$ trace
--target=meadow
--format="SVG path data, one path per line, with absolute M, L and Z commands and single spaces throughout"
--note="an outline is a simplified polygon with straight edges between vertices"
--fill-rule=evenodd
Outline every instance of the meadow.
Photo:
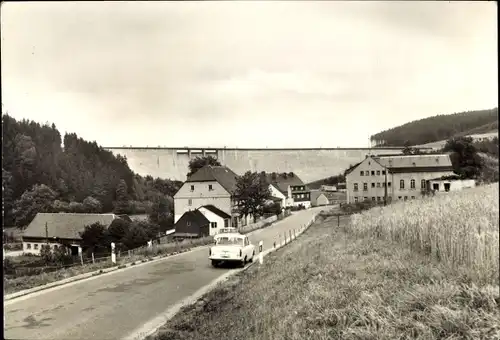
M 217 338 L 258 340 L 347 339 L 500 339 L 500 298 L 498 280 L 498 184 L 446 195 L 398 203 L 387 207 L 371 209 L 356 215 L 341 217 L 339 228 L 335 210 L 323 215 L 295 241 L 267 256 L 262 266 L 257 263 L 207 294 L 200 301 L 183 309 L 148 340 L 188 340 Z

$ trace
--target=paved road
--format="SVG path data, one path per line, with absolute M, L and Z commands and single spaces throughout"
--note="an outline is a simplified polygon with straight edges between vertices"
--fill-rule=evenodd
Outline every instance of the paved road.
M 165 311 L 169 307 L 179 302 L 229 270 L 221 268 L 212 268 L 208 260 L 208 250 L 205 248 L 153 263 L 130 268 L 126 270 L 69 286 L 26 299 L 4 303 L 5 319 L 4 335 L 6 339 L 94 339 L 98 340 L 121 339 Z M 256 231 L 250 235 L 251 241 L 257 245 L 260 240 L 264 240 L 264 250 L 270 248 L 274 239 L 291 229 L 297 228 L 309 221 L 314 213 L 320 212 L 321 208 L 315 208 L 298 212 L 270 227 Z

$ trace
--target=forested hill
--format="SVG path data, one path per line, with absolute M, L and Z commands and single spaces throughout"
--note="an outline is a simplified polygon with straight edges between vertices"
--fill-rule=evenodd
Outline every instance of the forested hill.
M 446 115 L 439 115 L 410 122 L 400 126 L 383 131 L 374 135 L 370 138 L 372 142 L 377 142 L 377 146 L 402 146 L 408 143 L 411 145 L 419 145 L 448 139 L 457 135 L 476 133 L 485 133 L 489 129 L 498 129 L 498 108 L 484 110 L 470 111 Z
M 3 115 L 2 173 L 4 216 L 4 226 L 23 226 L 30 222 L 37 212 L 85 212 L 90 213 L 113 212 L 126 214 L 151 212 L 155 205 L 163 210 L 161 214 L 169 216 L 173 209 L 172 196 L 180 187 L 181 182 L 153 178 L 149 176 L 145 178 L 133 173 L 129 167 L 126 158 L 114 155 L 93 142 L 88 142 L 80 138 L 75 134 L 66 134 L 62 140 L 61 135 L 54 125 L 44 125 L 31 121 L 18 121 L 7 115 Z

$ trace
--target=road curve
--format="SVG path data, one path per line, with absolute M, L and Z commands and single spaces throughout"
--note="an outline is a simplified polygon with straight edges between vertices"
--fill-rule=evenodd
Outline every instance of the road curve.
M 112 340 L 121 339 L 170 308 L 231 269 L 211 268 L 206 247 L 160 261 L 135 267 L 129 269 L 51 291 L 32 297 L 27 297 L 18 301 L 10 301 L 4 304 L 4 339 L 81 339 Z M 319 212 L 322 208 L 315 208 L 298 212 L 268 228 L 257 230 L 249 236 L 252 242 L 257 245 L 261 239 L 264 243 L 264 250 L 271 248 L 274 241 L 278 242 L 283 239 L 283 234 L 295 229 L 308 222 L 314 214 Z

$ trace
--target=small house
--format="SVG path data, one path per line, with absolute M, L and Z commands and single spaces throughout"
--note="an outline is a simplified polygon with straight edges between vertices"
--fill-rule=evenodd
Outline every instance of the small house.
M 199 208 L 198 211 L 200 211 L 210 223 L 209 234 L 211 236 L 216 235 L 220 230 L 225 228 L 229 228 L 230 224 L 231 216 L 225 212 L 212 205 L 206 205 Z
M 175 232 L 173 235 L 174 238 L 195 238 L 209 236 L 210 234 L 210 221 L 199 209 L 185 212 L 175 224 Z
M 315 207 L 320 206 L 325 206 L 329 204 L 330 204 L 330 202 L 327 196 L 323 192 L 318 190 L 313 190 L 315 191 L 311 191 L 311 205 Z

